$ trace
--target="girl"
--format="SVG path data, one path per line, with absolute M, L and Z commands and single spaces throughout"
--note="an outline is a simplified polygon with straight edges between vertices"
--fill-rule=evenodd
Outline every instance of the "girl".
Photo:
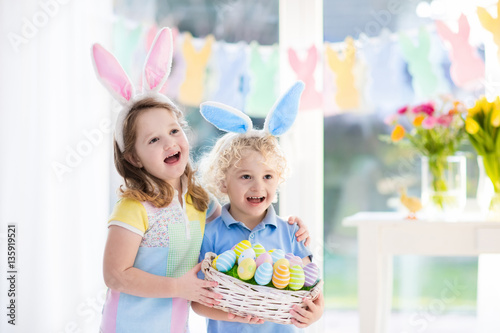
M 252 243 L 259 243 L 267 249 L 276 248 L 303 258 L 304 265 L 310 262 L 311 252 L 294 236 L 295 228 L 276 215 L 272 203 L 278 186 L 284 179 L 287 168 L 285 156 L 279 146 L 276 136 L 285 133 L 293 122 L 297 112 L 300 95 L 304 86 L 300 81 L 292 87 L 280 100 L 267 118 L 262 131 L 253 130 L 251 120 L 242 112 L 219 103 L 203 103 L 201 109 L 203 116 L 221 130 L 238 133 L 229 133 L 220 138 L 212 150 L 202 161 L 203 178 L 206 187 L 223 200 L 230 202 L 222 207 L 222 214 L 207 226 L 200 255 L 200 262 L 207 252 L 222 253 L 230 249 L 242 240 L 248 240 Z M 306 309 L 295 306 L 291 312 L 293 325 L 284 325 L 268 322 L 258 326 L 252 326 L 242 323 L 232 323 L 225 321 L 225 312 L 204 306 L 200 303 L 193 303 L 193 309 L 198 313 L 218 320 L 209 320 L 208 332 L 294 332 L 299 328 L 307 327 L 321 317 L 324 306 L 322 294 L 315 301 L 305 300 Z
M 190 301 L 195 301 L 210 307 L 217 303 L 218 295 L 206 289 L 215 285 L 199 279 L 195 276 L 201 267 L 197 262 L 205 224 L 220 214 L 220 205 L 209 197 L 206 191 L 197 183 L 189 161 L 189 146 L 184 130 L 186 124 L 180 111 L 167 97 L 158 92 L 168 76 L 172 59 L 172 39 L 170 29 L 164 28 L 157 35 L 146 60 L 143 81 L 143 94 L 136 94 L 129 79 L 115 58 L 97 43 L 93 47 L 94 67 L 101 82 L 123 106 L 117 118 L 114 141 L 115 165 L 119 173 L 124 179 L 125 186 L 120 188 L 122 199 L 117 203 L 109 220 L 109 230 L 104 256 L 104 279 L 109 288 L 104 306 L 100 332 L 184 332 L 187 328 Z M 251 319 L 231 316 L 227 319 L 247 322 Z

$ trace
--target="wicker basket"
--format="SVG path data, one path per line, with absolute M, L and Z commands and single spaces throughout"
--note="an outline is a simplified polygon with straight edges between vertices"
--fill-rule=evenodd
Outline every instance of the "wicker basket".
M 322 281 L 320 280 L 310 291 L 297 291 L 281 290 L 269 287 L 250 284 L 220 272 L 214 269 L 211 264 L 217 255 L 209 251 L 202 262 L 201 270 L 205 275 L 205 280 L 218 282 L 218 286 L 211 290 L 224 296 L 214 308 L 229 312 L 239 316 L 244 316 L 251 315 L 269 321 L 281 324 L 291 324 L 291 316 L 289 312 L 295 304 L 303 307 L 302 302 L 303 298 L 307 297 L 315 300 L 321 292 Z

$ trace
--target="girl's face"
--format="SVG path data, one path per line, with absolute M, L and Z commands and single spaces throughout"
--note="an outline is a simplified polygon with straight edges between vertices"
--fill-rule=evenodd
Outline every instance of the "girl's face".
M 136 166 L 143 167 L 154 176 L 167 182 L 179 191 L 180 189 L 180 178 L 184 172 L 189 158 L 189 145 L 186 137 L 175 115 L 170 111 L 163 108 L 152 108 L 141 113 L 136 120 L 136 135 L 135 150 L 136 154 L 135 159 Z
M 237 167 L 233 165 L 227 171 L 225 180 L 220 191 L 228 195 L 230 202 L 230 212 L 234 219 L 242 222 L 253 228 L 262 221 L 266 213 L 267 208 L 271 205 L 276 193 L 279 182 L 279 176 L 273 168 L 265 164 L 265 161 L 261 153 L 247 149 L 242 152 L 242 159 L 237 163 Z

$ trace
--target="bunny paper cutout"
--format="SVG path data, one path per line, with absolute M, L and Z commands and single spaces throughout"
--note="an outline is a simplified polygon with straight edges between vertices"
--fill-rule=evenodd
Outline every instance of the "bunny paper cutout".
M 276 91 L 278 75 L 279 73 L 279 50 L 276 44 L 270 47 L 272 52 L 267 59 L 263 59 L 259 46 L 255 41 L 250 44 L 251 51 L 250 64 L 250 84 L 251 88 L 248 95 L 245 111 L 251 116 L 256 117 L 264 117 L 278 95 Z
M 317 48 L 313 45 L 308 49 L 307 58 L 303 61 L 300 60 L 295 50 L 291 48 L 288 49 L 288 57 L 290 65 L 296 74 L 298 79 L 304 82 L 306 87 L 303 93 L 301 104 L 302 109 L 316 109 L 322 107 L 322 94 L 316 90 L 315 78 L 314 75 L 318 60 L 318 53 Z
M 430 54 L 431 44 L 430 33 L 424 28 L 420 28 L 418 38 L 419 42 L 416 46 L 409 37 L 405 33 L 400 33 L 399 37 L 399 41 L 404 58 L 408 61 L 408 68 L 413 78 L 412 82 L 415 90 L 417 92 L 423 97 L 430 97 L 436 93 L 438 86 L 438 79 L 433 70 L 433 68 L 429 58 Z
M 115 138 L 121 151 L 124 151 L 123 127 L 124 121 L 132 105 L 137 101 L 147 97 L 152 97 L 160 101 L 173 105 L 172 101 L 167 97 L 159 92 L 166 81 L 170 73 L 172 61 L 172 35 L 169 28 L 163 28 L 158 33 L 146 58 L 145 64 L 143 72 L 142 87 L 143 91 L 137 94 L 129 78 L 116 58 L 99 44 L 94 44 L 92 48 L 92 58 L 95 71 L 98 79 L 110 93 L 123 107 L 118 115 L 115 130 Z
M 228 50 L 228 47 L 224 47 L 224 43 L 220 43 L 217 51 L 217 55 L 216 59 L 218 67 L 219 76 L 218 81 L 218 86 L 217 90 L 212 97 L 213 100 L 232 106 L 238 109 L 244 110 L 244 102 L 249 90 L 249 76 L 247 72 L 247 57 L 245 48 L 241 45 L 237 47 L 236 51 L 232 52 Z
M 355 66 L 356 56 L 356 50 L 353 39 L 350 37 L 345 38 L 345 48 L 343 51 L 343 59 L 341 59 L 336 51 L 327 46 L 326 49 L 326 55 L 328 64 L 330 68 L 336 75 L 336 92 L 335 99 L 338 107 L 342 110 L 354 109 L 358 107 L 360 103 L 359 98 L 359 94 L 355 82 L 354 73 L 353 71 Z
M 465 15 L 461 14 L 458 23 L 459 26 L 458 33 L 453 33 L 443 21 L 435 21 L 437 32 L 443 40 L 449 43 L 451 47 L 450 54 L 451 65 L 450 70 L 450 74 L 453 81 L 456 85 L 463 88 L 470 87 L 475 83 L 484 78 L 485 72 L 485 65 L 483 61 L 479 56 L 474 48 L 468 43 L 470 28 L 469 24 Z
M 497 51 L 498 59 L 500 59 L 500 2 L 497 2 L 497 17 L 495 18 L 492 17 L 485 8 L 481 7 L 477 7 L 477 14 L 482 26 L 487 30 L 492 33 L 494 42 L 497 45 L 498 49 Z
M 184 104 L 190 106 L 195 106 L 199 105 L 203 98 L 204 93 L 205 73 L 212 50 L 212 46 L 215 40 L 212 35 L 208 35 L 205 39 L 205 43 L 200 51 L 196 50 L 196 49 L 192 42 L 192 37 L 190 33 L 185 33 L 185 36 L 183 46 L 183 53 L 187 66 L 185 80 L 180 88 L 179 101 Z
M 297 116 L 301 95 L 305 87 L 303 82 L 298 81 L 282 96 L 276 102 L 266 117 L 262 133 L 268 133 L 274 136 L 280 136 L 289 130 L 293 124 Z M 205 119 L 219 129 L 223 131 L 242 134 L 248 133 L 253 130 L 253 125 L 251 119 L 246 114 L 239 110 L 230 106 L 216 102 L 203 102 L 200 107 L 200 112 Z
M 390 112 L 413 100 L 413 89 L 406 73 L 406 63 L 403 58 L 399 47 L 396 42 L 392 40 L 391 33 L 388 29 L 384 28 L 377 38 L 370 38 L 364 34 L 360 34 L 359 39 L 361 43 L 360 52 L 361 59 L 367 64 L 368 72 L 368 77 L 366 81 L 366 94 L 371 106 L 379 113 L 385 113 Z M 399 93 L 394 94 L 395 90 Z

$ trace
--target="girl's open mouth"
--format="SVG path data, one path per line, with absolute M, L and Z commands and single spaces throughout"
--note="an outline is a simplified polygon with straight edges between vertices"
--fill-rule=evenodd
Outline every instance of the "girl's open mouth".
M 265 199 L 265 197 L 248 197 L 247 200 L 252 203 L 260 203 L 264 201 Z
M 164 161 L 165 163 L 170 164 L 176 163 L 180 158 L 180 152 L 178 152 L 165 158 Z

